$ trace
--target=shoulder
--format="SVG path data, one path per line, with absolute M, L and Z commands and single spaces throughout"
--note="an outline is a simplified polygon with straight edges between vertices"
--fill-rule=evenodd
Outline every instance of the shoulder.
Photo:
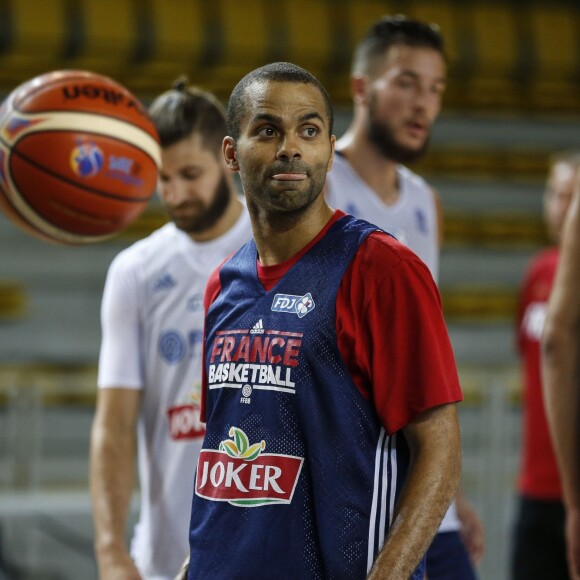
M 370 234 L 361 245 L 355 257 L 362 267 L 371 269 L 371 271 L 380 273 L 383 276 L 393 269 L 401 266 L 422 269 L 426 269 L 425 265 L 415 253 L 405 245 L 389 234 L 381 230 L 376 230 Z
M 422 177 L 416 173 L 412 171 L 407 167 L 403 165 L 398 165 L 397 171 L 400 179 L 403 183 L 405 187 L 416 193 L 421 193 L 432 198 L 437 202 L 438 198 L 438 194 L 434 188 Z
M 431 189 L 431 187 L 425 179 L 405 166 L 400 164 L 397 167 L 399 178 L 417 187 L 424 189 Z
M 154 261 L 156 262 L 169 260 L 172 255 L 179 252 L 181 247 L 180 240 L 184 234 L 177 229 L 173 223 L 168 223 L 150 234 L 150 235 L 134 243 L 120 252 L 113 260 L 109 269 L 118 270 L 135 270 L 149 266 Z
M 167 242 L 179 235 L 173 223 L 168 223 L 153 232 L 146 237 L 135 242 L 117 254 L 115 261 L 128 262 L 133 262 L 146 261 L 151 255 L 156 253 L 159 249 L 167 247 Z
M 221 262 L 212 272 L 209 277 L 205 288 L 204 297 L 204 308 L 206 312 L 217 298 L 222 290 L 221 283 L 220 273 L 225 264 L 228 263 L 237 252 L 235 250 Z
M 221 268 L 222 264 L 212 272 L 208 280 L 204 294 L 204 309 L 206 312 L 217 298 L 221 290 L 221 284 L 219 275 Z
M 341 285 L 341 292 L 345 293 L 347 302 L 361 306 L 380 301 L 394 306 L 396 301 L 388 299 L 403 295 L 407 301 L 412 296 L 425 293 L 435 297 L 439 301 L 436 285 L 429 270 L 423 261 L 407 247 L 388 234 L 382 231 L 374 231 L 361 244 L 343 278 Z

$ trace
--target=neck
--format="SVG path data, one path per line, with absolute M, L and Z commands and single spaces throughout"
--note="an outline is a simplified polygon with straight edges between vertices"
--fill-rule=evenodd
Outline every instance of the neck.
M 290 258 L 310 243 L 320 232 L 331 218 L 334 212 L 324 201 L 324 196 L 320 195 L 310 206 L 303 211 L 289 214 L 285 213 L 272 214 L 260 209 L 254 204 L 248 204 L 257 249 L 260 261 L 265 266 L 270 266 L 278 264 Z
M 396 202 L 400 195 L 397 174 L 397 162 L 385 157 L 368 139 L 361 129 L 351 126 L 345 134 L 337 141 L 336 150 L 343 155 L 362 180 L 367 184 L 386 205 L 391 205 Z
M 243 209 L 243 205 L 238 196 L 236 190 L 232 188 L 230 191 L 230 197 L 229 202 L 224 212 L 217 222 L 210 228 L 201 232 L 189 233 L 190 237 L 197 242 L 205 242 L 213 240 L 223 235 L 232 228 L 239 218 Z

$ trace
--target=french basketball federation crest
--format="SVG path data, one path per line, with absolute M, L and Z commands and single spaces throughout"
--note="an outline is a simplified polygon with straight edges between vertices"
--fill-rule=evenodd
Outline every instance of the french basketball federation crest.
M 307 314 L 315 308 L 315 302 L 310 292 L 303 296 L 284 294 L 277 294 L 275 295 L 272 303 L 271 310 L 275 312 L 283 312 L 292 314 L 296 314 L 299 318 L 303 318 Z

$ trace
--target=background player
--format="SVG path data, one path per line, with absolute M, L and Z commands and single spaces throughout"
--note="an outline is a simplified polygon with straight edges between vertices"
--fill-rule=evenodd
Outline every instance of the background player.
M 544 333 L 542 337 L 542 366 L 547 415 L 560 471 L 565 504 L 567 553 L 570 575 L 573 580 L 580 580 L 580 374 L 579 370 L 580 348 L 580 172 L 576 172 L 573 197 L 565 222 L 561 242 L 560 260 L 548 306 Z
M 93 501 L 97 559 L 102 580 L 145 578 L 172 579 L 188 551 L 187 534 L 195 460 L 205 431 L 199 418 L 203 316 L 203 293 L 209 273 L 228 255 L 241 246 L 251 235 L 249 218 L 221 154 L 221 143 L 226 131 L 225 110 L 213 95 L 177 82 L 175 88 L 159 96 L 149 107 L 161 139 L 160 195 L 172 222 L 120 253 L 109 267 L 101 313 L 103 335 L 99 365 L 99 390 L 91 442 L 91 488 Z M 125 542 L 126 523 L 133 486 L 136 447 L 138 451 L 141 501 L 140 516 L 129 555 Z
M 190 531 L 190 578 L 275 577 L 332 577 L 365 578 L 377 556 L 369 577 L 382 580 L 408 578 L 423 556 L 455 492 L 460 472 L 460 442 L 455 406 L 461 395 L 437 290 L 425 265 L 408 249 L 372 225 L 330 208 L 321 193 L 333 154 L 332 109 L 326 91 L 312 75 L 290 63 L 275 63 L 249 73 L 233 90 L 228 109 L 229 136 L 224 141 L 224 155 L 231 170 L 240 173 L 255 237 L 221 267 L 209 281 L 206 293 L 206 355 L 203 393 L 207 432 L 198 465 Z
M 356 49 L 353 60 L 351 86 L 354 104 L 352 123 L 337 143 L 334 165 L 327 178 L 327 200 L 330 205 L 378 225 L 412 249 L 428 266 L 434 278 L 438 279 L 440 243 L 442 238 L 442 212 L 438 195 L 423 179 L 402 164 L 418 160 L 427 150 L 431 128 L 439 113 L 446 82 L 446 62 L 443 39 L 436 27 L 401 16 L 382 18 L 371 27 Z M 475 511 L 460 492 L 444 519 L 438 535 L 428 553 L 427 569 L 430 580 L 466 580 L 474 577 L 473 567 L 467 555 L 466 545 L 474 563 L 480 562 L 483 552 L 483 529 Z
M 547 304 L 552 287 L 559 256 L 559 248 L 555 246 L 543 251 L 536 256 L 528 267 L 520 294 L 517 319 L 518 337 L 518 348 L 522 359 L 524 395 L 523 413 L 523 450 L 519 484 L 520 499 L 514 539 L 513 576 L 514 580 L 568 579 L 564 532 L 565 517 L 559 474 L 544 409 L 540 365 L 540 341 L 545 319 Z M 544 194 L 544 217 L 551 239 L 559 245 L 563 224 L 572 197 L 575 173 L 580 166 L 580 152 L 567 152 L 553 156 Z

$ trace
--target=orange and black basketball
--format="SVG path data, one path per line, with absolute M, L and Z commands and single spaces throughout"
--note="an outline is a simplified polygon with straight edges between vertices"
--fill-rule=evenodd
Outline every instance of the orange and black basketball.
M 156 189 L 160 152 L 156 129 L 142 104 L 131 92 L 110 78 L 84 71 L 65 70 L 46 73 L 24 83 L 12 91 L 0 108 L 0 206 L 14 223 L 29 233 L 48 241 L 66 244 L 83 244 L 101 241 L 121 231 L 140 215 Z

